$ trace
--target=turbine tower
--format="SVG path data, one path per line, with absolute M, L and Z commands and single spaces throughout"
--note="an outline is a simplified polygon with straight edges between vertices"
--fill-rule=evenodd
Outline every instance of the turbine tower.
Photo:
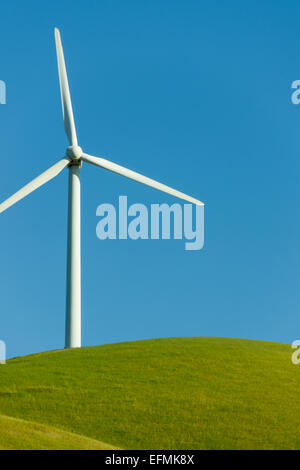
M 0 214 L 4 211 L 58 175 L 64 168 L 68 167 L 69 175 L 68 212 L 67 257 L 66 305 L 65 348 L 81 348 L 81 199 L 80 172 L 83 161 L 118 174 L 194 204 L 203 206 L 203 202 L 136 172 L 102 158 L 91 156 L 83 152 L 78 144 L 70 94 L 62 45 L 59 29 L 55 28 L 55 37 L 59 77 L 64 126 L 69 143 L 64 157 L 44 172 L 6 200 L 0 204 Z

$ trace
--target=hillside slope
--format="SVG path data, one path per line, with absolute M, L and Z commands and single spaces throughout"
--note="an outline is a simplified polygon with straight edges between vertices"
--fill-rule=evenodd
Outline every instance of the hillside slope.
M 55 351 L 9 360 L 6 365 L 0 366 L 0 414 L 43 424 L 128 449 L 300 449 L 300 443 L 300 367 L 292 364 L 290 346 L 278 343 L 218 338 L 174 338 L 107 345 L 76 350 Z M 0 426 L 0 448 L 3 444 L 2 426 Z
M 0 415 L 0 450 L 12 450 L 16 449 L 21 450 L 111 450 L 117 449 L 99 441 L 69 432 L 59 430 L 53 427 L 43 425 L 15 418 Z

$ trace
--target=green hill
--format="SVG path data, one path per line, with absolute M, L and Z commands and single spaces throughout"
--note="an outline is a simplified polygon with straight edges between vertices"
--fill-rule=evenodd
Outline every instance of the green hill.
M 0 448 L 106 448 L 110 446 L 127 449 L 300 449 L 300 367 L 291 363 L 291 347 L 285 344 L 235 339 L 213 338 L 175 338 L 116 344 L 72 350 L 50 352 L 12 359 L 0 368 Z
M 48 426 L 15 418 L 0 415 L 0 450 L 51 450 L 112 450 L 116 448 L 96 440 L 85 437 L 77 434 L 64 431 Z

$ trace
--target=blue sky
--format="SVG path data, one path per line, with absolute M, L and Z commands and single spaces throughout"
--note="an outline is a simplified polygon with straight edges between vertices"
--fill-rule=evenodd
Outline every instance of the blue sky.
M 172 1 L 54 1 L 50 2 L 26 1 L 2 2 L 0 22 L 1 57 L 0 78 L 7 84 L 7 105 L 0 105 L 0 200 L 4 199 L 63 156 L 67 143 L 63 128 L 57 73 L 53 28 L 60 27 L 66 58 L 79 142 L 87 153 L 106 157 L 194 196 L 205 202 L 205 245 L 202 251 L 185 251 L 183 241 L 100 241 L 96 236 L 96 207 L 103 202 L 115 203 L 120 195 L 127 195 L 129 203 L 173 203 L 173 198 L 85 164 L 82 171 L 83 337 L 83 345 L 90 345 L 157 337 L 190 336 L 224 336 L 290 342 L 300 337 L 299 209 L 300 131 L 300 107 L 291 103 L 291 82 L 300 78 L 300 4 L 295 1 Z M 0 339 L 6 340 L 8 357 L 64 347 L 67 187 L 67 171 L 55 180 L 1 215 L 0 320 Z

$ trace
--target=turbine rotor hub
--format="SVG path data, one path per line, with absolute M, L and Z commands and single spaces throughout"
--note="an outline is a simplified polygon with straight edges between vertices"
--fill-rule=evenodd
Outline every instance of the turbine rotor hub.
M 67 147 L 66 154 L 71 160 L 79 160 L 81 157 L 83 152 L 81 147 L 77 145 L 75 145 Z

